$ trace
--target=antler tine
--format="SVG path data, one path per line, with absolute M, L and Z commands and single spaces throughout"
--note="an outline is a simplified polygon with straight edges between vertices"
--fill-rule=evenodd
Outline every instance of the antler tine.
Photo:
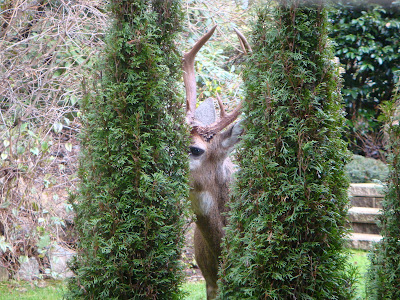
M 234 30 L 236 33 L 239 39 L 239 41 L 244 52 L 247 55 L 249 51 L 251 54 L 252 50 L 251 47 L 244 35 L 237 29 L 235 27 Z
M 196 91 L 195 68 L 194 66 L 195 62 L 195 57 L 198 52 L 202 47 L 209 39 L 213 34 L 217 26 L 216 24 L 214 27 L 197 41 L 190 51 L 184 54 L 183 59 L 183 68 L 184 72 L 183 76 L 186 93 L 186 117 L 187 123 L 193 125 L 194 123 L 194 114 L 196 107 L 196 102 L 197 98 Z
M 225 107 L 223 105 L 222 100 L 219 94 L 217 93 L 216 95 L 219 107 L 220 107 L 220 118 L 224 118 L 226 115 Z

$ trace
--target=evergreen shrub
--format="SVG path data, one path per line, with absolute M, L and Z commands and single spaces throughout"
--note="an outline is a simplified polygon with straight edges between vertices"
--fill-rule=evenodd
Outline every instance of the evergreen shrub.
M 220 273 L 220 299 L 352 299 L 353 275 L 348 271 L 345 245 L 348 179 L 345 173 L 345 163 L 349 157 L 346 144 L 341 138 L 343 130 L 344 117 L 337 69 L 327 37 L 327 15 L 322 3 L 310 3 L 306 6 L 299 5 L 302 1 L 286 0 L 259 9 L 256 22 L 253 26 L 253 54 L 248 63 L 244 78 L 247 102 L 244 107 L 246 130 L 237 154 L 240 168 L 234 188 Z
M 181 7 L 179 1 L 147 0 L 110 0 L 109 8 L 113 19 L 107 38 L 105 53 L 99 68 L 102 74 L 99 91 L 87 96 L 81 105 L 83 113 L 81 141 L 82 151 L 79 168 L 80 186 L 72 201 L 76 213 L 75 224 L 79 239 L 77 254 L 70 266 L 75 275 L 69 283 L 66 299 L 181 299 L 180 290 L 183 274 L 179 260 L 184 237 L 182 216 L 188 191 L 187 178 L 188 167 L 186 150 L 188 144 L 181 93 L 178 84 L 181 78 L 181 58 L 175 42 L 177 35 L 181 28 Z
M 371 264 L 368 274 L 368 299 L 400 299 L 400 128 L 399 123 L 400 119 L 399 106 L 399 97 L 396 101 L 391 101 L 385 102 L 381 105 L 382 111 L 386 125 L 386 130 L 388 138 L 387 148 L 388 152 L 389 172 L 386 191 L 384 200 L 382 204 L 382 213 L 379 217 L 382 238 L 380 242 L 374 245 L 374 248 L 370 256 Z

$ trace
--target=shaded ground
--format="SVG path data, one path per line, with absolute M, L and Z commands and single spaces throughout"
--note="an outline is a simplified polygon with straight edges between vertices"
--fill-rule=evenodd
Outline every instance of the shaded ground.
M 194 253 L 194 248 L 193 237 L 195 225 L 193 221 L 188 227 L 188 229 L 185 234 L 185 241 L 186 239 L 184 250 L 183 248 L 182 256 L 185 267 L 185 273 L 188 281 L 197 281 L 204 280 L 204 279 L 198 266 L 195 260 Z

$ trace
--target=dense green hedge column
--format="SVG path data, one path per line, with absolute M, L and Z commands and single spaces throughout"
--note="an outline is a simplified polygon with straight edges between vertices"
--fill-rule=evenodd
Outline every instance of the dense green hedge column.
M 187 136 L 183 120 L 182 103 L 183 98 L 178 88 L 181 77 L 181 58 L 174 41 L 181 26 L 180 1 L 113 0 L 110 5 L 113 21 L 107 39 L 105 56 L 101 67 L 102 71 L 101 90 L 95 97 L 88 97 L 83 104 L 83 131 L 81 136 L 82 152 L 79 173 L 81 181 L 79 191 L 73 203 L 76 211 L 75 225 L 79 235 L 78 254 L 71 266 L 76 276 L 70 281 L 68 298 L 82 297 L 86 299 L 178 299 L 182 274 L 179 261 L 183 238 L 182 225 L 183 200 L 187 195 Z
M 399 98 L 397 94 L 397 101 L 383 103 L 382 106 L 383 115 L 387 125 L 386 127 L 388 141 L 387 142 L 389 168 L 390 169 L 386 193 L 380 218 L 381 234 L 383 237 L 381 241 L 375 245 L 374 250 L 370 257 L 371 261 L 371 266 L 369 272 L 368 299 L 400 299 L 400 129 L 399 122 L 400 118 L 399 103 Z
M 343 250 L 348 199 L 347 195 L 348 181 L 343 170 L 348 156 L 346 145 L 340 137 L 344 120 L 336 65 L 328 42 L 326 29 L 327 21 L 326 12 L 321 3 L 304 7 L 299 6 L 300 1 L 280 1 L 272 7 L 265 7 L 258 12 L 258 19 L 253 28 L 253 55 L 248 63 L 245 78 L 247 101 L 244 108 L 247 118 L 245 122 L 246 131 L 238 155 L 240 168 L 231 206 L 230 220 L 226 235 L 220 284 L 221 299 L 351 299 L 352 289 L 352 280 L 346 273 L 346 258 Z

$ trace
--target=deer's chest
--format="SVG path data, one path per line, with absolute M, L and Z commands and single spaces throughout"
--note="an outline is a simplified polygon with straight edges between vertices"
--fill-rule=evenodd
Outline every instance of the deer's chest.
M 209 215 L 215 202 L 213 197 L 211 193 L 207 191 L 197 192 L 193 191 L 190 193 L 190 197 L 192 208 L 193 210 L 196 215 L 205 216 Z

